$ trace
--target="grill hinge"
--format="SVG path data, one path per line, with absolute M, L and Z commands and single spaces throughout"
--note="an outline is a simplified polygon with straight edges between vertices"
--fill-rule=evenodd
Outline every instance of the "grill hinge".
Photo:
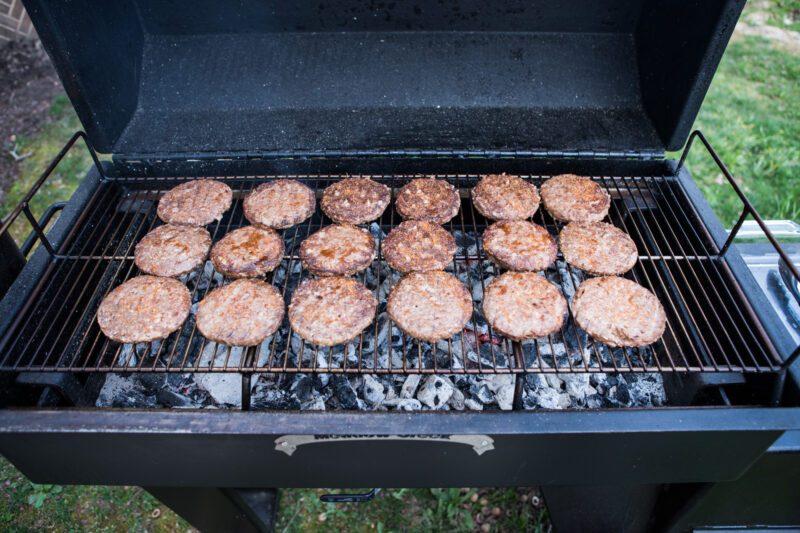
M 331 159 L 354 158 L 522 158 L 618 159 L 649 160 L 664 159 L 665 151 L 657 150 L 604 151 L 594 150 L 447 150 L 443 149 L 431 150 L 421 150 L 405 149 L 403 150 L 301 150 L 254 152 L 208 152 L 186 153 L 148 153 L 118 154 L 113 157 L 115 163 L 129 168 L 176 161 L 189 162 L 236 161 L 270 159 Z

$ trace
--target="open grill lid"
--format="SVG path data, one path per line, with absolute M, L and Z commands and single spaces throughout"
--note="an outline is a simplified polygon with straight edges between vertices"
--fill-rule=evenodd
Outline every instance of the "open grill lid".
M 26 0 L 25 5 L 94 146 L 99 152 L 121 154 L 265 153 L 337 151 L 568 151 L 658 153 L 683 146 L 745 0 L 697 0 L 674 2 L 651 0 L 486 1 L 481 0 L 396 2 L 392 0 L 295 2 L 244 0 L 233 6 L 216 0 L 111 2 Z

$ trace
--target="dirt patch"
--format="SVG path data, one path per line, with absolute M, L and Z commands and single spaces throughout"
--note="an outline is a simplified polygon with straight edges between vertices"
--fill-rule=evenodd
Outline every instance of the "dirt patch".
M 64 91 L 49 59 L 38 41 L 27 39 L 19 39 L 0 44 L 0 124 L 0 203 L 11 185 L 18 178 L 19 164 L 26 154 L 17 153 L 17 140 L 21 137 L 29 137 L 39 132 L 46 119 L 53 98 Z
M 773 41 L 780 47 L 791 53 L 800 54 L 800 32 L 793 30 L 768 24 L 771 15 L 765 11 L 754 11 L 743 17 L 736 26 L 734 38 L 736 34 L 758 36 Z M 785 20 L 786 23 L 792 23 L 794 20 Z M 786 16 L 792 17 L 793 13 Z

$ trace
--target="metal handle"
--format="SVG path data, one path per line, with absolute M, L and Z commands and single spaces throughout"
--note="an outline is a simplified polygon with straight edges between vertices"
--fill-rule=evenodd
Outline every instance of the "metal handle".
M 800 282 L 800 273 L 778 241 L 767 224 L 758 213 L 756 209 L 735 181 L 732 175 L 707 139 L 700 130 L 694 130 L 690 136 L 677 167 L 676 173 L 680 171 L 684 164 L 692 146 L 695 138 L 699 138 L 702 143 L 742 202 L 744 207 L 741 215 L 731 230 L 722 248 L 718 248 L 718 256 L 724 257 L 733 241 L 742 227 L 747 216 L 751 215 L 766 237 L 773 246 L 785 264 L 789 273 L 794 277 L 795 281 Z M 787 368 L 800 357 L 800 346 L 798 346 L 782 364 L 782 368 Z
M 31 200 L 79 138 L 83 139 L 96 167 L 102 178 L 106 178 L 96 154 L 84 132 L 78 131 L 71 138 L 37 180 L 22 200 L 0 226 L 0 235 L 6 233 L 12 224 L 18 217 L 20 213 L 24 213 L 35 233 L 47 250 L 50 255 L 55 257 L 56 253 L 46 236 L 41 225 L 32 214 L 29 204 Z
M 66 206 L 67 202 L 58 202 L 49 206 L 42 216 L 38 221 L 38 225 L 43 229 L 46 228 L 53 216 L 60 211 Z M 39 236 L 35 231 L 31 231 L 31 232 L 23 244 L 20 249 L 23 255 L 27 257 Z
M 360 494 L 327 494 L 320 496 L 320 501 L 324 502 L 339 503 L 354 502 L 361 503 L 371 501 L 381 489 L 379 488 L 375 488 L 366 493 Z

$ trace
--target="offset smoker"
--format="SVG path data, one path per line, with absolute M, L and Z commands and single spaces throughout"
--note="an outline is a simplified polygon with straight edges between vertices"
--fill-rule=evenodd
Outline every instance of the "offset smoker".
M 610 528 L 642 529 L 651 515 L 663 525 L 702 494 L 701 485 L 739 478 L 785 431 L 800 429 L 795 358 L 798 352 L 742 262 L 732 235 L 726 234 L 681 163 L 663 158 L 663 150 L 682 146 L 740 10 L 740 1 L 662 7 L 654 2 L 575 2 L 570 7 L 460 4 L 458 11 L 425 2 L 413 8 L 248 3 L 230 12 L 210 2 L 166 6 L 144 1 L 97 10 L 89 5 L 28 2 L 27 7 L 87 131 L 88 144 L 114 158 L 92 169 L 47 235 L 37 228 L 41 243 L 0 303 L 0 367 L 6 387 L 0 419 L 0 450 L 35 482 L 142 484 L 201 526 L 213 523 L 197 514 L 199 498 L 223 512 L 252 509 L 255 492 L 201 489 L 207 487 L 543 485 L 555 525 L 568 530 L 576 519 Z M 163 342 L 132 347 L 110 342 L 99 332 L 94 315 L 104 294 L 138 272 L 132 261 L 133 245 L 157 223 L 155 209 L 159 196 L 179 182 L 206 175 L 227 181 L 235 191 L 233 208 L 210 230 L 215 240 L 244 223 L 241 198 L 260 182 L 278 177 L 300 179 L 318 191 L 344 176 L 367 175 L 396 189 L 413 177 L 436 175 L 462 190 L 462 212 L 447 227 L 462 243 L 451 269 L 480 300 L 487 275 L 478 237 L 488 222 L 472 208 L 467 191 L 483 173 L 515 173 L 535 183 L 564 171 L 592 176 L 612 194 L 611 221 L 635 238 L 641 259 L 629 276 L 659 295 L 670 320 L 664 339 L 645 349 L 612 350 L 586 337 L 569 318 L 560 332 L 534 343 L 512 343 L 483 332 L 478 313 L 464 333 L 434 347 L 403 336 L 381 353 L 379 339 L 392 336 L 392 324 L 380 317 L 348 348 L 319 349 L 303 342 L 293 347 L 288 323 L 265 344 L 246 350 L 212 347 L 195 331 L 193 318 Z M 253 378 L 273 374 L 514 375 L 516 392 L 512 411 L 450 412 L 283 411 L 250 409 Z M 107 374 L 179 373 L 241 375 L 241 409 L 228 411 L 92 408 Z M 639 409 L 526 410 L 527 375 L 598 373 L 659 373 L 670 406 Z M 308 222 L 283 232 L 288 248 L 282 265 L 266 278 L 288 297 L 300 279 L 295 251 L 305 236 L 331 222 L 318 211 Z M 547 274 L 569 296 L 582 278 L 560 260 Z M 379 255 L 375 268 L 360 278 L 380 296 L 393 282 Z M 400 219 L 391 207 L 372 229 L 380 240 Z M 197 301 L 210 289 L 200 273 L 185 280 Z M 541 210 L 533 219 L 555 234 L 561 227 Z M 12 216 L 29 215 L 27 199 Z M 747 214 L 757 215 L 742 195 Z M 584 499 L 576 514 L 575 497 Z

